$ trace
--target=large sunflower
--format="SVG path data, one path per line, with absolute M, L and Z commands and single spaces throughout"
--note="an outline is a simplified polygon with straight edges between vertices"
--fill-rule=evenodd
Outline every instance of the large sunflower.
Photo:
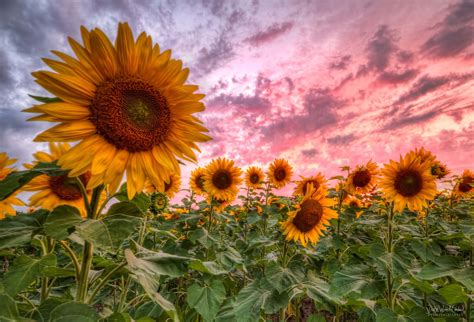
M 321 188 L 322 189 L 327 189 L 326 186 L 326 180 L 324 176 L 320 173 L 319 173 L 314 176 L 310 177 L 304 177 L 300 176 L 301 180 L 296 182 L 297 185 L 294 192 L 294 195 L 305 195 L 309 184 L 313 184 L 314 189 L 317 190 Z
M 204 181 L 205 169 L 201 167 L 197 168 L 191 172 L 189 185 L 190 185 L 191 190 L 196 194 L 201 196 L 205 196 L 206 195 L 206 191 L 204 189 Z
M 385 164 L 382 173 L 382 177 L 380 181 L 380 185 L 384 196 L 387 201 L 394 202 L 394 211 L 402 211 L 406 206 L 412 211 L 418 211 L 427 206 L 427 200 L 432 200 L 437 193 L 435 177 L 431 175 L 431 165 L 429 161 L 421 162 L 421 159 L 414 153 L 409 153 L 404 157 L 400 156 L 400 161 L 398 162 L 391 160 L 389 164 Z
M 377 164 L 369 160 L 366 165 L 358 165 L 355 170 L 350 173 L 347 179 L 347 183 L 346 187 L 351 194 L 361 194 L 368 193 L 374 189 L 378 175 L 378 169 Z
M 21 200 L 16 197 L 18 193 L 18 191 L 0 202 L 0 220 L 5 218 L 6 214 L 7 215 L 15 216 L 16 212 L 13 206 L 24 206 L 24 204 Z M 14 168 L 8 167 L 15 163 L 17 159 L 10 159 L 6 153 L 2 152 L 0 155 L 0 181 L 4 180 L 11 172 L 15 170 Z
M 474 193 L 474 187 L 473 189 L 474 181 L 474 172 L 470 171 L 471 170 L 466 169 L 459 180 L 454 189 L 455 195 L 460 196 L 467 196 Z
M 248 188 L 257 189 L 261 187 L 263 182 L 264 182 L 264 174 L 261 168 L 254 166 L 250 166 L 246 171 L 245 177 L 245 181 L 246 185 Z
M 206 167 L 204 177 L 204 190 L 216 199 L 223 200 L 233 200 L 237 195 L 239 190 L 238 185 L 242 182 L 241 175 L 241 169 L 234 165 L 234 161 L 223 158 L 219 158 L 211 161 L 211 163 Z
M 117 189 L 126 170 L 128 197 L 132 197 L 143 189 L 146 177 L 157 187 L 173 173 L 179 173 L 180 169 L 176 157 L 195 162 L 196 156 L 193 149 L 199 151 L 196 142 L 204 142 L 211 138 L 202 133 L 207 131 L 200 121 L 191 114 L 205 110 L 201 100 L 205 95 L 193 93 L 199 88 L 194 85 L 184 85 L 190 70 L 182 68 L 181 60 L 170 59 L 171 50 L 161 52 L 158 44 L 153 45 L 151 37 L 144 32 L 135 40 L 127 23 L 120 23 L 114 45 L 100 29 L 88 30 L 81 26 L 83 45 L 69 37 L 69 43 L 77 59 L 60 52 L 53 51 L 62 61 L 42 59 L 53 71 L 40 71 L 33 73 L 37 83 L 59 98 L 59 101 L 35 106 L 25 111 L 40 114 L 30 120 L 60 122 L 37 136 L 34 141 L 64 142 L 77 141 L 80 142 L 60 158 L 59 165 L 66 169 L 71 169 L 70 176 L 78 176 L 91 169 L 91 177 L 88 183 L 89 190 L 103 183 L 110 184 L 111 192 Z
M 29 206 L 34 207 L 40 207 L 48 210 L 52 210 L 58 206 L 63 205 L 67 205 L 75 207 L 79 210 L 82 216 L 86 218 L 86 211 L 82 194 L 76 178 L 69 177 L 67 174 L 56 176 L 41 175 L 36 177 L 22 188 L 26 191 L 36 191 L 29 199 Z M 68 143 L 49 143 L 50 153 L 44 152 L 37 152 L 33 155 L 37 162 L 52 162 L 57 160 L 71 149 Z M 86 172 L 79 176 L 79 178 L 85 187 L 90 179 L 90 172 Z M 25 167 L 31 169 L 36 164 L 25 164 Z M 91 190 L 87 190 L 88 197 L 91 197 Z
M 300 241 L 305 248 L 308 242 L 315 244 L 326 229 L 325 225 L 329 225 L 329 220 L 337 217 L 337 212 L 329 208 L 336 203 L 331 199 L 326 198 L 326 189 L 321 189 L 315 190 L 311 182 L 308 186 L 306 193 L 301 202 L 297 205 L 295 210 L 288 213 L 288 218 L 285 222 L 281 223 L 283 229 L 286 236 L 286 240 Z
M 290 182 L 292 174 L 292 168 L 289 164 L 285 159 L 275 159 L 270 165 L 267 172 L 267 176 L 271 184 L 273 184 L 277 189 L 283 187 Z

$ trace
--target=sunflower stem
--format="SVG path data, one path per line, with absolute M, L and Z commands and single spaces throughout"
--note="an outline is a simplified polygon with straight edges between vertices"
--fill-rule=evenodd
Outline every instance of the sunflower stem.
M 341 186 L 340 192 L 338 198 L 338 208 L 337 212 L 338 216 L 337 221 L 337 236 L 340 237 L 341 221 L 341 211 L 343 198 L 344 190 Z M 340 257 L 340 249 L 337 249 L 336 252 L 336 256 L 338 260 Z
M 208 228 L 208 232 L 210 233 L 212 228 L 213 215 L 214 205 L 214 198 L 212 195 L 211 199 L 211 203 L 210 207 L 209 216 Z
M 85 302 L 88 290 L 89 282 L 88 278 L 90 269 L 91 269 L 93 257 L 93 244 L 87 241 L 84 242 L 82 261 L 79 275 L 79 279 L 77 282 L 77 287 L 76 300 L 80 302 Z M 93 189 L 90 204 L 88 201 L 87 192 L 82 184 L 81 191 L 83 195 L 84 202 L 87 210 L 87 219 L 96 219 L 99 206 L 100 197 L 105 186 L 102 184 L 97 187 Z
M 53 241 L 51 237 L 46 237 L 44 238 L 46 239 L 41 241 L 42 247 L 42 255 L 45 256 L 49 254 L 53 251 L 54 247 L 54 239 Z M 41 287 L 40 302 L 42 302 L 47 299 L 49 291 L 48 288 L 49 278 L 47 277 L 42 277 L 41 280 Z
M 393 203 L 390 203 L 388 212 L 387 217 L 387 251 L 391 257 L 393 250 L 393 213 L 394 215 L 393 207 Z M 390 263 L 387 269 L 387 303 L 390 309 L 394 309 L 393 285 L 393 281 L 391 260 L 390 259 Z

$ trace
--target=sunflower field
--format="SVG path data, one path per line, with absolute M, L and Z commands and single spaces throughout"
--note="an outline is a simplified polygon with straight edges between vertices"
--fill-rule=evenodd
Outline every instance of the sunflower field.
M 56 123 L 36 137 L 35 142 L 49 142 L 49 151 L 34 152 L 32 161 L 21 168 L 4 152 L 0 156 L 0 321 L 412 321 L 473 321 L 474 276 L 473 261 L 474 235 L 474 172 L 453 173 L 429 151 L 420 147 L 384 164 L 372 162 L 341 167 L 340 175 L 330 178 L 321 173 L 299 178 L 297 167 L 278 157 L 266 167 L 250 166 L 243 170 L 228 158 L 216 158 L 208 164 L 195 167 L 188 182 L 181 182 L 180 169 L 184 163 L 197 163 L 198 144 L 210 140 L 203 122 L 194 114 L 205 110 L 197 85 L 186 84 L 189 70 L 143 32 L 135 39 L 127 23 L 120 23 L 115 44 L 99 29 L 81 28 L 82 42 L 68 38 L 75 57 L 53 50 L 59 60 L 42 59 L 50 69 L 32 73 L 38 84 L 51 93 L 50 97 L 31 96 L 38 102 L 24 111 L 35 114 L 30 120 Z M 185 191 L 185 197 L 178 203 L 171 203 L 176 194 Z M 297 185 L 292 193 L 278 193 L 290 184 Z

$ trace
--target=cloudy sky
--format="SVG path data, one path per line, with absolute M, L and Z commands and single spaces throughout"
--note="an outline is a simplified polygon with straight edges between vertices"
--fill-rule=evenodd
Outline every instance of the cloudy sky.
M 328 176 L 337 175 L 339 166 L 357 164 L 371 159 L 382 164 L 417 146 L 423 146 L 431 150 L 456 173 L 471 166 L 474 152 L 474 1 L 423 0 L 409 1 L 352 0 L 284 1 L 223 1 L 219 0 L 159 1 L 23 1 L 3 0 L 0 4 L 0 148 L 25 163 L 33 152 L 46 146 L 31 142 L 35 135 L 51 125 L 24 122 L 28 116 L 20 111 L 34 103 L 27 94 L 46 94 L 33 82 L 30 72 L 45 68 L 40 57 L 51 57 L 50 50 L 70 51 L 67 45 L 67 35 L 79 39 L 79 28 L 82 24 L 88 28 L 100 27 L 114 40 L 118 21 L 128 21 L 136 34 L 146 30 L 162 48 L 172 48 L 174 58 L 180 58 L 191 71 L 190 82 L 197 84 L 205 95 L 206 111 L 200 115 L 209 129 L 214 140 L 201 145 L 200 165 L 220 155 L 232 158 L 242 167 L 252 164 L 265 165 L 276 157 L 286 157 L 294 166 L 297 174 L 309 175 L 320 170 Z M 194 166 L 188 166 L 184 170 L 185 177 Z

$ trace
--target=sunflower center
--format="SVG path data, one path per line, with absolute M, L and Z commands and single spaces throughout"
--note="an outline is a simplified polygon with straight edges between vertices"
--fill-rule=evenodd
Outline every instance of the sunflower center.
M 286 172 L 284 168 L 276 168 L 274 172 L 274 176 L 277 181 L 281 181 L 285 179 L 286 177 Z
M 355 201 L 351 201 L 349 205 L 351 206 L 349 207 L 358 207 L 358 203 Z
M 313 184 L 314 191 L 315 190 L 317 190 L 320 186 L 319 182 L 316 180 L 308 180 L 304 185 L 302 191 L 304 195 L 306 194 L 308 187 L 309 189 L 309 184 Z
M 251 175 L 250 178 L 250 182 L 253 184 L 258 184 L 260 182 L 260 178 L 258 174 L 256 173 L 255 173 Z
M 227 170 L 217 170 L 212 177 L 212 181 L 214 186 L 221 190 L 229 188 L 232 184 L 232 178 L 231 173 Z
M 59 176 L 53 176 L 49 177 L 49 185 L 54 194 L 59 198 L 63 200 L 71 201 L 78 200 L 82 197 L 81 191 L 79 187 L 75 178 L 71 178 L 66 175 L 61 175 Z M 86 186 L 90 178 L 90 172 L 87 172 L 79 177 L 84 186 Z
M 195 183 L 198 188 L 202 190 L 204 190 L 204 179 L 202 175 L 195 177 Z
M 410 170 L 402 170 L 396 175 L 395 182 L 395 188 L 402 196 L 407 197 L 415 196 L 417 194 L 422 190 L 422 179 L 421 175 L 418 171 Z
M 369 170 L 365 169 L 365 170 L 356 171 L 354 174 L 353 179 L 353 183 L 355 187 L 359 187 L 360 188 L 364 187 L 370 183 L 371 178 L 371 174 Z
M 472 189 L 471 184 L 473 182 L 473 178 L 467 177 L 462 180 L 462 181 L 459 185 L 459 191 L 464 192 L 462 193 L 466 193 L 468 192 Z
M 312 199 L 308 199 L 301 204 L 300 209 L 297 213 L 292 222 L 296 226 L 299 231 L 303 232 L 307 232 L 313 229 L 320 221 L 322 217 L 323 213 L 323 208 L 319 202 Z
M 120 77 L 104 82 L 98 87 L 90 108 L 91 112 L 91 121 L 95 124 L 98 133 L 110 143 L 119 149 L 124 149 L 131 152 L 147 151 L 165 141 L 170 129 L 171 117 L 169 106 L 165 97 L 146 82 L 138 78 Z

